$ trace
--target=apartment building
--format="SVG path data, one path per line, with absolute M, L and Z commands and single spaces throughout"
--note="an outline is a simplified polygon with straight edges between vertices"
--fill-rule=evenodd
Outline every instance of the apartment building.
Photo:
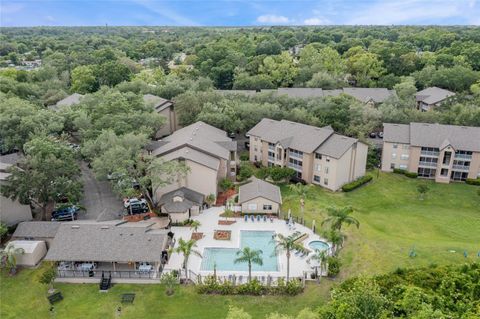
M 184 161 L 190 169 L 186 177 L 170 185 L 159 188 L 156 192 L 156 198 L 160 199 L 162 195 L 181 188 L 185 188 L 204 195 L 217 194 L 217 187 L 218 183 L 221 179 L 228 178 L 235 179 L 236 174 L 237 154 L 237 143 L 228 137 L 226 132 L 200 121 L 180 129 L 176 131 L 171 135 L 161 140 L 155 141 L 149 146 L 148 150 L 152 155 L 160 157 L 168 161 L 175 160 L 180 161 Z
M 455 93 L 441 88 L 435 87 L 430 87 L 416 93 L 415 96 L 417 107 L 417 109 L 423 111 L 421 112 L 426 112 L 431 110 L 439 106 L 444 102 L 450 98 L 455 95 Z
M 419 177 L 433 179 L 437 182 L 448 183 L 452 181 L 463 181 L 469 178 L 480 178 L 480 127 L 470 127 L 434 124 L 421 123 L 399 124 L 384 123 L 384 138 L 382 160 L 382 171 L 391 171 L 395 168 L 404 169 L 408 171 L 418 173 Z
M 177 118 L 173 102 L 169 100 L 150 94 L 146 94 L 142 96 L 145 104 L 153 107 L 157 113 L 165 117 L 166 120 L 163 126 L 157 131 L 155 136 L 157 139 L 171 134 L 180 128 Z
M 273 166 L 290 167 L 296 171 L 296 177 L 310 183 L 324 187 L 334 191 L 338 190 L 341 186 L 358 178 L 365 175 L 368 146 L 356 139 L 336 134 L 330 126 L 321 128 L 284 120 L 278 121 L 265 118 L 248 132 L 250 143 L 250 162 L 260 162 L 265 166 Z

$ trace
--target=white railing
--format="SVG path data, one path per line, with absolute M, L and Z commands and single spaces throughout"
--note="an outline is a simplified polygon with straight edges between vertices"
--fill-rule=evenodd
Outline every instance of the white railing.
M 465 154 L 455 154 L 455 159 L 471 160 L 472 159 L 472 155 L 470 154 L 471 155 Z
M 452 169 L 456 170 L 469 171 L 470 167 L 471 166 L 457 165 L 454 164 L 452 167 Z
M 290 163 L 288 163 L 288 167 L 292 168 L 296 170 L 302 171 L 302 166 L 296 164 Z
M 437 167 L 437 163 L 431 162 L 426 162 L 420 161 L 419 164 L 419 166 Z
M 435 151 L 426 151 L 422 150 L 421 153 L 421 155 L 431 156 L 435 156 L 437 157 L 439 156 L 439 152 Z

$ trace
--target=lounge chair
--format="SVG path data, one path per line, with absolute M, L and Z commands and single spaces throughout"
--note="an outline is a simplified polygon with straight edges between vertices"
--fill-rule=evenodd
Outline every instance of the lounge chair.
M 251 221 L 254 222 L 255 221 L 254 216 L 255 215 L 251 215 Z
M 245 215 L 244 218 L 245 222 L 248 222 L 248 215 Z
M 241 284 L 243 280 L 243 276 L 241 275 L 239 275 L 238 279 L 238 283 Z
M 256 216 L 257 221 L 260 221 L 261 220 L 261 216 L 259 215 Z
M 270 222 L 273 223 L 273 217 L 270 216 Z
M 267 217 L 265 216 L 263 216 L 264 223 L 265 222 L 267 221 Z

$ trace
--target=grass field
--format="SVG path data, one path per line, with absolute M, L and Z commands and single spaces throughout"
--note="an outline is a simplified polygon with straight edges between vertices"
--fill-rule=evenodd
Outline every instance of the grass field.
M 375 178 L 371 183 L 350 193 L 333 193 L 317 187 L 313 188 L 312 196 L 307 199 L 305 212 L 309 226 L 314 218 L 320 224 L 325 215 L 325 208 L 332 205 L 344 206 L 349 204 L 355 208 L 354 216 L 361 222 L 360 229 L 351 228 L 347 229 L 348 239 L 340 255 L 343 263 L 341 278 L 362 274 L 382 273 L 403 266 L 420 266 L 435 263 L 465 263 L 463 251 L 468 250 L 468 261 L 480 260 L 477 254 L 480 249 L 480 197 L 476 194 L 478 187 L 462 184 L 443 185 L 393 174 L 381 173 L 379 178 Z M 56 306 L 56 318 L 114 318 L 116 309 L 119 305 L 120 293 L 135 292 L 137 296 L 134 304 L 123 307 L 121 318 L 194 318 L 219 319 L 224 318 L 230 304 L 242 307 L 255 318 L 264 319 L 266 314 L 273 312 L 293 314 L 306 307 L 315 308 L 327 301 L 332 282 L 325 279 L 320 285 L 313 284 L 308 286 L 304 294 L 294 297 L 205 296 L 196 294 L 192 287 L 180 287 L 174 296 L 166 297 L 162 285 L 116 285 L 107 293 L 99 294 L 97 285 L 79 284 L 56 284 L 66 298 Z M 49 306 L 45 296 L 47 288 L 36 281 L 42 270 L 22 270 L 17 277 L 0 276 L 0 318 L 50 318 Z M 294 214 L 299 214 L 299 198 L 291 195 L 287 186 L 282 186 L 284 200 L 283 211 L 291 209 Z M 428 183 L 430 190 L 424 200 L 419 200 L 416 190 L 418 183 Z M 408 252 L 414 245 L 418 255 L 415 259 L 408 257 Z
M 117 306 L 123 307 L 120 318 L 126 318 L 201 319 L 220 319 L 225 317 L 230 305 L 238 306 L 249 312 L 253 318 L 264 318 L 267 313 L 276 312 L 287 314 L 297 314 L 301 309 L 317 307 L 327 300 L 332 282 L 326 280 L 320 285 L 314 284 L 308 285 L 304 293 L 295 297 L 268 296 L 263 297 L 253 296 L 222 296 L 200 295 L 195 292 L 192 286 L 177 288 L 174 296 L 165 296 L 165 288 L 161 285 L 132 285 L 126 284 L 116 285 L 106 293 L 99 293 L 97 284 L 58 284 L 54 286 L 62 292 L 65 299 L 55 305 L 55 317 L 50 314 L 48 302 L 46 298 L 47 286 L 38 283 L 37 277 L 42 273 L 42 269 L 36 270 L 22 270 L 16 277 L 10 277 L 2 273 L 1 277 L 0 300 L 0 318 L 5 319 L 21 318 L 26 319 L 60 318 L 71 319 L 79 319 L 100 318 L 104 319 L 115 318 Z M 120 302 L 120 294 L 134 291 L 136 297 L 134 304 L 122 306 Z
M 318 187 L 313 188 L 311 197 L 306 200 L 305 213 L 308 226 L 314 218 L 318 226 L 326 215 L 325 208 L 334 205 L 340 206 L 351 205 L 355 210 L 354 216 L 360 221 L 360 230 L 353 227 L 347 229 L 347 240 L 341 254 L 343 265 L 342 277 L 365 273 L 368 274 L 389 271 L 401 266 L 419 266 L 434 263 L 456 263 L 465 262 L 464 249 L 468 252 L 468 260 L 480 260 L 477 254 L 480 250 L 480 197 L 477 193 L 477 187 L 462 183 L 440 184 L 425 180 L 411 179 L 401 175 L 381 173 L 377 179 L 376 172 L 371 183 L 349 193 L 334 193 Z M 290 209 L 294 215 L 299 215 L 299 199 L 293 196 L 287 186 L 281 186 L 284 199 L 283 211 Z M 419 183 L 427 183 L 430 189 L 424 200 L 420 200 L 416 188 Z M 407 256 L 413 245 L 417 253 L 416 259 Z

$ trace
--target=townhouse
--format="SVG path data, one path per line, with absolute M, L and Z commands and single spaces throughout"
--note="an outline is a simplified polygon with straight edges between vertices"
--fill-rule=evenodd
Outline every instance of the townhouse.
M 150 94 L 144 94 L 143 97 L 144 103 L 147 105 L 152 106 L 157 113 L 165 117 L 166 120 L 164 125 L 157 131 L 155 137 L 160 138 L 171 134 L 179 128 L 179 126 L 173 102 L 169 100 Z
M 435 108 L 439 106 L 444 102 L 451 97 L 455 95 L 455 93 L 447 90 L 436 87 L 430 87 L 416 93 L 415 96 L 417 109 L 423 111 L 421 112 L 426 112 Z
M 336 134 L 330 126 L 321 128 L 284 120 L 278 121 L 265 118 L 248 132 L 250 143 L 250 162 L 259 162 L 266 166 L 274 166 L 289 167 L 295 170 L 297 179 L 336 191 L 343 185 L 365 175 L 368 146 L 356 139 Z
M 225 178 L 235 179 L 236 175 L 237 155 L 237 143 L 227 136 L 226 132 L 200 121 L 180 129 L 176 131 L 171 135 L 163 139 L 153 142 L 148 149 L 151 154 L 169 161 L 173 160 L 182 161 L 189 167 L 189 171 L 186 177 L 180 179 L 176 182 L 160 188 L 155 192 L 158 200 L 165 194 L 174 191 L 183 187 L 183 193 L 185 193 L 185 189 L 207 196 L 211 194 L 216 195 L 218 191 L 217 186 L 219 181 Z
M 480 128 L 448 125 L 421 123 L 399 124 L 384 123 L 384 136 L 382 160 L 382 171 L 391 171 L 396 168 L 418 173 L 418 177 L 433 179 L 437 182 L 448 183 L 452 181 L 463 181 L 469 178 L 480 178 Z

